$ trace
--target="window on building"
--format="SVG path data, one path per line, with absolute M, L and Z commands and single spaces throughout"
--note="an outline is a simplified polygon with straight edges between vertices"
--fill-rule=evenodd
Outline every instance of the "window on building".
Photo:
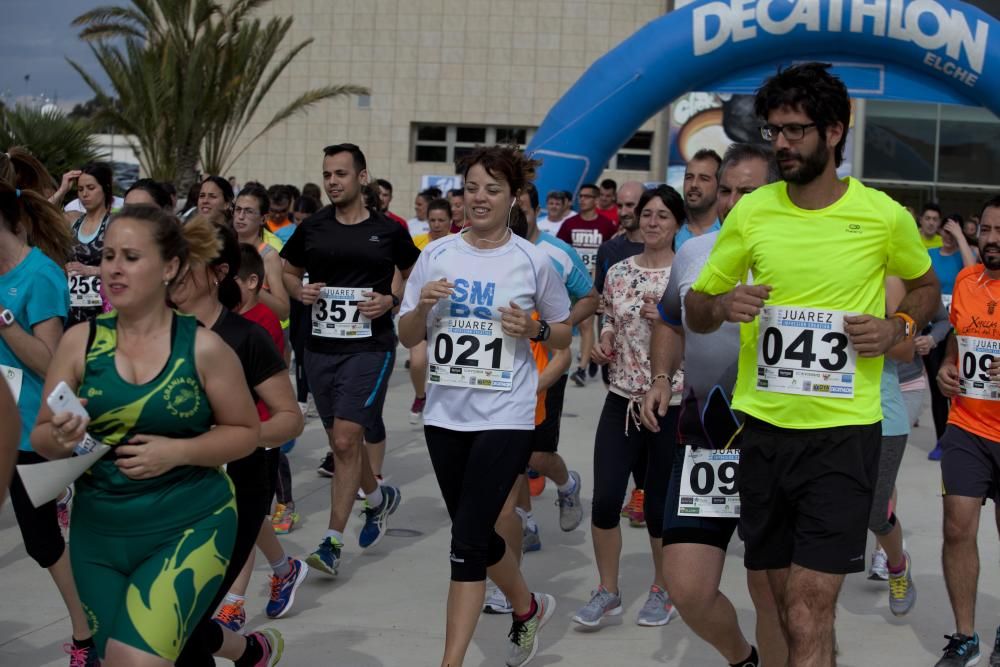
M 637 132 L 625 143 L 608 163 L 608 169 L 648 172 L 651 167 L 651 155 L 654 132 Z
M 986 109 L 953 105 L 923 104 L 869 99 L 867 103 L 863 173 L 865 179 L 921 183 L 948 184 L 963 187 L 995 187 L 1000 181 L 1000 120 Z
M 881 179 L 903 181 L 930 182 L 934 180 L 935 141 L 937 117 L 937 105 L 879 100 L 867 103 L 864 155 L 864 177 L 871 179 Z
M 524 147 L 533 136 L 535 129 L 526 127 L 500 127 L 486 126 L 418 124 L 412 125 L 411 138 L 411 160 L 417 162 L 454 163 L 472 151 L 476 146 L 500 143 L 515 144 Z

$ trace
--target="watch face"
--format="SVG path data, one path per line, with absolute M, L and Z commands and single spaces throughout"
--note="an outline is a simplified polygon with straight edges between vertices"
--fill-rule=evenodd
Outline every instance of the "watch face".
M 2 320 L 4 324 L 8 326 L 14 323 L 15 319 L 13 313 L 9 310 L 5 310 L 0 313 L 0 320 Z

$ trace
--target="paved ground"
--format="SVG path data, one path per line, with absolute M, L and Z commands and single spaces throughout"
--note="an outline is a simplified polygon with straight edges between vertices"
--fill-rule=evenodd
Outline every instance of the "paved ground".
M 444 610 L 448 576 L 449 524 L 424 446 L 421 429 L 407 422 L 412 392 L 401 361 L 394 374 L 385 417 L 390 432 L 386 476 L 403 490 L 403 502 L 391 525 L 393 532 L 371 553 L 361 553 L 353 539 L 361 525 L 354 519 L 348 529 L 347 560 L 337 581 L 313 575 L 300 589 L 293 612 L 284 619 L 270 623 L 263 614 L 267 574 L 260 567 L 249 592 L 250 628 L 270 625 L 281 629 L 287 642 L 283 665 L 329 664 L 344 667 L 438 665 L 443 642 Z M 543 537 L 543 550 L 525 557 L 525 572 L 530 584 L 555 595 L 560 607 L 542 635 L 542 644 L 533 666 L 573 665 L 652 664 L 717 667 L 725 662 L 677 619 L 663 629 L 641 628 L 633 623 L 651 578 L 646 531 L 624 527 L 621 583 L 627 606 L 623 624 L 581 634 L 571 620 L 572 613 L 587 600 L 596 580 L 587 521 L 575 533 L 560 533 L 551 484 L 535 506 Z M 888 612 L 886 586 L 856 574 L 845 583 L 837 625 L 843 667 L 933 665 L 953 627 L 939 560 L 941 508 L 938 465 L 925 460 L 933 438 L 928 411 L 910 439 L 899 482 L 900 511 L 914 565 L 918 602 L 908 618 L 896 619 Z M 67 664 L 61 648 L 71 631 L 62 603 L 50 579 L 26 555 L 9 505 L 0 512 L 0 573 L 6 587 L 0 611 L 0 666 L 51 666 Z M 295 495 L 305 522 L 284 540 L 290 554 L 309 553 L 322 536 L 326 525 L 329 483 L 313 471 L 327 443 L 317 421 L 312 421 L 292 455 Z M 581 389 L 568 387 L 561 449 L 571 466 L 581 471 L 589 501 L 593 434 L 605 393 L 599 381 Z M 977 628 L 984 640 L 985 662 L 1000 611 L 997 534 L 990 506 L 985 512 L 980 536 L 982 569 Z M 510 618 L 482 616 L 467 665 L 502 665 Z M 722 588 L 737 606 L 745 633 L 752 630 L 753 616 L 742 566 L 742 544 L 731 547 Z

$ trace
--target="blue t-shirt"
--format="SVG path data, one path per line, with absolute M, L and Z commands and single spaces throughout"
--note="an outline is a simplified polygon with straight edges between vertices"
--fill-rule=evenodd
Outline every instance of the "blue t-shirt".
M 28 332 L 37 324 L 55 317 L 65 321 L 69 311 L 69 296 L 67 279 L 62 269 L 38 249 L 34 247 L 23 261 L 6 274 L 0 275 L 0 307 L 8 309 L 14 314 L 17 324 Z M 14 390 L 22 424 L 19 450 L 31 452 L 30 435 L 39 410 L 44 379 L 29 369 L 16 357 L 4 338 L 0 336 L 0 363 L 5 378 Z
M 569 244 L 543 231 L 540 234 L 534 243 L 550 257 L 552 264 L 559 276 L 563 281 L 570 297 L 573 302 L 585 297 L 591 292 L 593 285 L 589 272 L 581 257 Z
M 896 436 L 909 435 L 910 431 L 909 414 L 901 391 L 896 362 L 890 359 L 886 358 L 884 362 L 881 378 L 881 406 L 883 414 L 883 419 L 881 423 L 882 436 Z
M 291 223 L 280 228 L 272 233 L 282 242 L 282 244 L 286 243 L 296 229 L 298 225 L 294 223 Z
M 943 294 L 952 294 L 956 278 L 959 272 L 963 269 L 964 265 L 960 251 L 957 251 L 950 255 L 942 255 L 941 248 L 932 248 L 927 250 L 932 262 L 932 266 L 940 282 L 941 290 Z
M 679 251 L 684 243 L 696 236 L 691 232 L 689 223 L 684 223 L 675 235 L 674 244 L 674 250 L 675 252 Z M 721 223 L 717 218 L 712 226 L 705 231 L 702 235 L 710 234 L 721 230 Z

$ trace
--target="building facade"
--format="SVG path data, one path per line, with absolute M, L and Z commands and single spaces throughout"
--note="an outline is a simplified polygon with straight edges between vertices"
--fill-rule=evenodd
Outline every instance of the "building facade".
M 392 210 L 405 217 L 413 216 L 413 196 L 431 179 L 454 176 L 454 162 L 477 144 L 500 142 L 527 143 L 554 103 L 570 88 L 591 64 L 642 26 L 687 0 L 277 0 L 264 6 L 264 12 L 294 17 L 289 44 L 313 39 L 274 88 L 244 136 L 253 136 L 282 104 L 310 88 L 347 82 L 368 87 L 372 95 L 327 101 L 273 129 L 245 153 L 226 176 L 235 176 L 240 183 L 253 179 L 266 184 L 320 182 L 322 147 L 347 140 L 360 145 L 368 157 L 371 176 L 390 180 L 395 188 Z M 971 212 L 986 193 L 1000 188 L 1000 121 L 987 110 L 942 105 L 859 100 L 856 105 L 851 173 L 913 206 L 938 198 L 948 211 Z M 646 122 L 610 161 L 605 176 L 622 180 L 677 182 L 678 135 L 687 138 L 668 109 Z M 700 129 L 707 136 L 719 133 L 709 123 Z M 706 120 L 711 110 L 693 108 Z M 977 2 L 991 12 L 997 7 Z

